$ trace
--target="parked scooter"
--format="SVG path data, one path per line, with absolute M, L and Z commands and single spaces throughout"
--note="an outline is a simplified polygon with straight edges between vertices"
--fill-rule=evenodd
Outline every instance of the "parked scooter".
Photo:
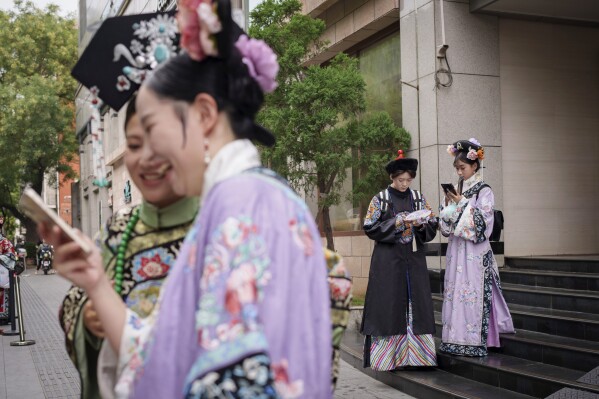
M 16 273 L 17 274 L 21 274 L 26 268 L 26 258 L 27 252 L 25 248 L 21 246 L 16 247 L 17 256 L 17 260 L 14 269 Z
M 39 261 L 42 269 L 45 275 L 52 269 L 53 253 L 52 247 L 45 243 L 40 246 L 39 253 Z

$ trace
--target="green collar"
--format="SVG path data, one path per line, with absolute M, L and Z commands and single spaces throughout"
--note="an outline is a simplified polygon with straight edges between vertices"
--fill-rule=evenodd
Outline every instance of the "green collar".
M 140 218 L 143 223 L 153 228 L 161 229 L 162 228 L 168 228 L 189 223 L 194 219 L 199 209 L 199 199 L 191 197 L 193 198 L 184 198 L 164 208 L 159 208 L 147 202 L 143 201 L 140 207 Z

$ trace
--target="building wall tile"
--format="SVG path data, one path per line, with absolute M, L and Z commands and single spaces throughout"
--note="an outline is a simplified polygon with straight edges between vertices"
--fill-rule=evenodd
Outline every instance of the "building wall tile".
M 449 46 L 447 54 L 452 71 L 458 73 L 499 76 L 499 18 L 495 16 L 470 13 L 468 3 L 444 1 L 444 6 L 446 42 Z M 435 20 L 436 24 L 436 46 L 442 45 L 442 38 L 441 15 L 439 2 L 436 2 Z
M 370 0 L 359 8 L 354 11 L 354 29 L 358 30 L 364 27 L 374 20 L 375 16 L 375 0 Z
M 498 77 L 492 76 L 468 75 L 454 74 L 452 87 L 441 88 L 437 91 L 438 131 L 438 143 L 447 145 L 463 138 L 475 137 L 485 146 L 501 146 L 501 105 L 500 82 Z

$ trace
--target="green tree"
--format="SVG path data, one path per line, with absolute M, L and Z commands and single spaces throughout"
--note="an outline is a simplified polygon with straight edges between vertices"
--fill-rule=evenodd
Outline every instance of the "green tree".
M 74 132 L 74 108 L 73 99 L 77 83 L 70 76 L 70 70 L 77 60 L 77 28 L 74 20 L 60 16 L 58 6 L 51 5 L 42 10 L 29 1 L 16 0 L 12 11 L 0 11 L 0 119 L 0 207 L 6 209 L 23 222 L 27 230 L 28 239 L 32 240 L 35 233 L 34 225 L 16 207 L 21 189 L 28 183 L 40 194 L 45 175 L 56 171 L 66 173 L 69 178 L 75 174 L 68 164 L 75 156 L 77 148 Z
M 316 221 L 321 220 L 329 248 L 334 249 L 332 229 L 329 210 L 331 206 L 339 204 L 344 195 L 342 189 L 348 170 L 355 169 L 360 177 L 353 191 L 347 194 L 354 203 L 361 203 L 366 195 L 372 195 L 373 190 L 379 190 L 384 175 L 382 158 L 389 159 L 390 148 L 409 145 L 409 136 L 404 130 L 397 127 L 386 113 L 366 114 L 365 83 L 359 71 L 358 60 L 341 53 L 325 65 L 304 65 L 312 54 L 322 51 L 326 44 L 319 39 L 325 28 L 324 22 L 301 13 L 302 5 L 298 0 L 265 0 L 251 12 L 250 36 L 265 40 L 270 45 L 278 56 L 281 69 L 278 78 L 279 87 L 275 92 L 267 96 L 264 107 L 259 116 L 260 122 L 277 134 L 277 144 L 272 148 L 264 149 L 263 156 L 267 164 L 287 178 L 296 189 L 310 195 L 316 191 L 318 195 L 318 210 Z
M 411 138 L 409 133 L 404 128 L 398 128 L 388 112 L 373 112 L 363 118 L 355 133 L 353 166 L 355 179 L 351 196 L 355 206 L 361 208 L 361 217 L 373 196 L 389 184 L 391 179 L 383 167 L 393 158 L 397 149 L 409 149 Z

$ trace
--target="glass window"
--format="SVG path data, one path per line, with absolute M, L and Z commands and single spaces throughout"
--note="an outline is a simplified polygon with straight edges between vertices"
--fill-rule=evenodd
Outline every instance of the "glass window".
M 362 50 L 356 54 L 359 60 L 359 67 L 366 84 L 366 105 L 367 111 L 386 111 L 398 126 L 402 126 L 401 92 L 400 33 L 397 31 Z M 335 232 L 344 231 L 355 231 L 362 230 L 362 222 L 368 203 L 354 203 L 345 200 L 338 205 L 331 208 L 330 212 L 332 225 Z M 354 167 L 348 174 L 341 197 L 346 198 L 348 193 L 352 190 L 354 183 L 360 179 L 360 171 Z M 373 151 L 389 152 L 389 148 L 373 148 Z M 377 189 L 382 191 L 384 185 Z M 373 197 L 379 191 L 372 193 Z M 356 151 L 356 156 L 360 155 Z
M 396 32 L 358 53 L 360 70 L 366 83 L 366 99 L 368 111 L 387 111 L 399 127 L 402 125 L 401 92 L 401 85 L 400 81 L 401 75 L 400 40 L 399 32 Z

